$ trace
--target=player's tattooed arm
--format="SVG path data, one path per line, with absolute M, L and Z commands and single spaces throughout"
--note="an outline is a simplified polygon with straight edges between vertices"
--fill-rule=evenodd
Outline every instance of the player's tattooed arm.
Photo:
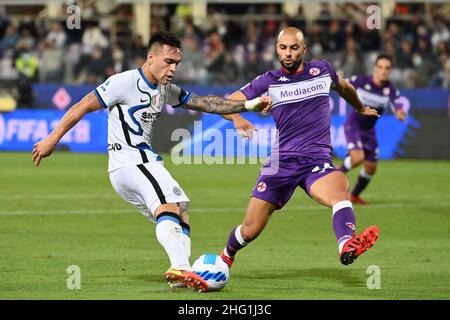
M 363 105 L 357 94 L 356 90 L 352 84 L 343 79 L 344 78 L 339 77 L 339 81 L 338 84 L 333 84 L 332 89 L 336 90 L 339 95 L 343 98 L 359 113 L 368 116 L 374 116 L 379 117 L 378 112 L 374 109 Z
M 271 105 L 271 98 L 266 96 L 267 97 L 259 97 L 252 100 L 245 101 L 241 100 L 232 100 L 217 96 L 202 96 L 192 95 L 186 103 L 182 107 L 189 109 L 210 113 L 219 114 L 230 114 L 249 111 L 262 111 L 266 112 L 270 109 Z

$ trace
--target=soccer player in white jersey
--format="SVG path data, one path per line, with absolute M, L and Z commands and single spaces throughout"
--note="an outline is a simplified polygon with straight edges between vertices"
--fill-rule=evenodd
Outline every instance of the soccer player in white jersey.
M 50 155 L 62 137 L 87 113 L 105 108 L 109 109 L 108 128 L 109 175 L 113 188 L 125 200 L 132 204 L 147 217 L 156 222 L 156 236 L 168 255 L 170 262 L 170 269 L 164 274 L 170 285 L 185 285 L 197 291 L 207 291 L 207 283 L 199 276 L 193 272 L 189 261 L 190 247 L 188 217 L 186 213 L 186 205 L 189 201 L 184 191 L 165 168 L 159 156 L 153 150 L 151 146 L 152 129 L 155 121 L 160 115 L 163 107 L 167 104 L 177 107 L 218 114 L 228 114 L 247 111 L 269 111 L 272 100 L 268 97 L 259 97 L 249 101 L 238 101 L 216 96 L 197 96 L 171 83 L 172 79 L 181 60 L 181 41 L 173 34 L 166 31 L 154 35 L 149 41 L 147 59 L 141 68 L 120 73 L 112 76 L 68 110 L 55 129 L 44 139 L 34 145 L 32 156 L 35 166 L 39 166 L 41 159 Z

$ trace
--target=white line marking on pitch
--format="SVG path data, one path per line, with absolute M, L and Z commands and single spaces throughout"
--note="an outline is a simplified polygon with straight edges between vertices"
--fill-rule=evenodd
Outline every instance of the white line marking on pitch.
M 24 194 L 20 193 L 14 194 L 0 194 L 0 199 L 14 200 L 33 199 L 41 200 L 54 199 L 61 199 L 66 200 L 73 199 L 77 199 L 108 198 L 119 198 L 119 196 L 114 193 L 59 193 L 37 194 Z M 398 194 L 395 196 L 383 196 L 384 201 L 393 201 L 406 200 L 410 199 L 411 195 L 409 194 Z M 413 197 L 417 200 L 437 200 L 442 199 L 442 195 L 422 195 Z M 243 196 L 236 195 L 240 198 L 248 198 L 247 195 Z
M 71 215 L 94 214 L 120 214 L 137 213 L 139 212 L 133 208 L 128 209 L 113 209 L 109 210 L 101 209 L 93 209 L 61 210 L 48 210 L 44 211 L 40 210 L 36 211 L 0 211 L 0 216 L 23 215 Z M 372 209 L 407 208 L 417 207 L 426 208 L 443 207 L 450 206 L 450 202 L 440 202 L 436 203 L 402 203 L 380 204 L 372 204 L 360 209 L 368 210 Z M 189 211 L 194 213 L 199 212 L 241 212 L 245 213 L 246 209 L 244 208 L 212 208 L 201 207 L 197 208 L 193 208 Z M 324 206 L 314 205 L 305 205 L 303 206 L 297 206 L 284 208 L 282 211 L 303 211 L 330 210 Z

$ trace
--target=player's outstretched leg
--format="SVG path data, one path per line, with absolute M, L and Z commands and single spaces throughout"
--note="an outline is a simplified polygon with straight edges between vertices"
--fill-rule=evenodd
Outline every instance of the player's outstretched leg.
M 340 260 L 344 265 L 349 265 L 355 261 L 357 257 L 374 245 L 378 237 L 378 228 L 374 226 L 370 227 L 357 236 L 355 234 L 356 226 L 355 217 L 351 201 L 349 201 L 347 192 L 348 184 L 347 180 L 342 172 L 336 171 L 330 173 L 315 181 L 310 188 L 310 193 L 313 198 L 322 204 L 331 207 L 333 212 L 333 227 L 338 245 Z
M 180 217 L 177 213 L 168 211 L 162 211 L 157 216 L 156 235 L 158 240 L 165 250 L 169 258 L 171 266 L 165 274 L 165 277 L 171 287 L 179 283 L 181 283 L 198 291 L 207 291 L 208 285 L 200 276 L 191 271 L 191 267 L 185 251 L 185 247 L 183 241 L 183 229 L 180 224 Z
M 224 262 L 230 267 L 232 266 L 236 253 L 259 235 L 263 230 L 269 220 L 271 215 L 275 209 L 274 205 L 266 201 L 252 197 L 248 206 L 246 215 L 242 224 L 232 230 L 229 236 L 226 247 L 223 250 L 220 255 Z

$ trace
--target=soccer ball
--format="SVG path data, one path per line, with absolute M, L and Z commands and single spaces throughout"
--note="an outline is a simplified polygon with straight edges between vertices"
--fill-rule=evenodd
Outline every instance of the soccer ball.
M 193 263 L 192 268 L 195 273 L 199 275 L 207 282 L 209 291 L 218 291 L 222 289 L 227 283 L 229 279 L 229 268 L 227 264 L 217 255 L 213 254 L 203 254 Z

